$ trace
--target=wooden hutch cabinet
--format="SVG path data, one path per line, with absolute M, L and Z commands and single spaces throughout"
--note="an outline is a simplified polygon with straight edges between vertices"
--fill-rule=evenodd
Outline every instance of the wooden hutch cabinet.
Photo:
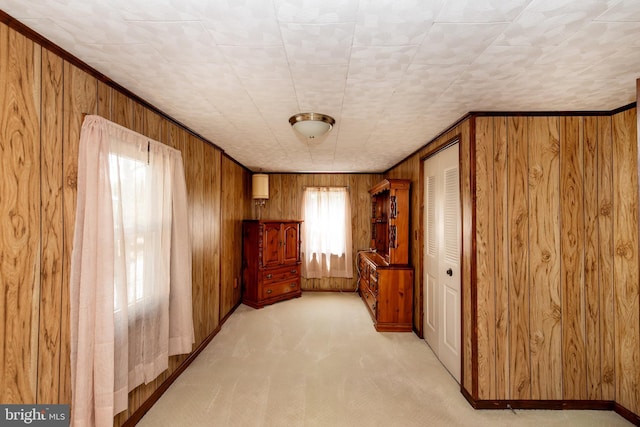
M 370 190 L 371 198 L 371 250 L 359 252 L 357 261 L 358 273 L 358 290 L 370 313 L 377 331 L 411 331 L 413 323 L 413 267 L 409 265 L 409 180 L 385 179 Z
M 301 275 L 300 238 L 300 221 L 292 220 L 285 221 L 271 220 L 244 220 L 243 225 L 243 292 L 242 303 L 255 308 L 261 308 L 269 304 L 288 299 L 301 296 L 300 279 Z

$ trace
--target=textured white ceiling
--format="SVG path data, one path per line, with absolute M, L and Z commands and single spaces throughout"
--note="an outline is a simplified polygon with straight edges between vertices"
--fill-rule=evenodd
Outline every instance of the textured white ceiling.
M 640 0 L 161 0 L 120 0 L 100 1 L 76 0 L 0 0 L 0 8 L 26 25 L 225 150 L 227 154 L 252 170 L 287 172 L 378 172 L 386 170 L 419 148 L 469 111 L 498 111 L 611 110 L 635 101 L 635 80 L 640 77 Z M 297 112 L 318 112 L 334 116 L 337 125 L 321 143 L 310 145 L 297 138 L 287 119 Z

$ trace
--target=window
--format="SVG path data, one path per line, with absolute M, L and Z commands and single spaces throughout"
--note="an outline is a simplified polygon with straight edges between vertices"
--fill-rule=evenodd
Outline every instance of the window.
M 303 263 L 302 270 L 303 276 L 307 278 L 338 277 L 353 278 L 352 256 L 351 219 L 350 201 L 348 189 L 343 187 L 307 187 L 304 191 L 303 198 L 302 251 Z
M 194 341 L 191 294 L 191 257 L 185 181 L 180 152 L 97 116 L 87 116 L 82 126 L 78 164 L 78 192 L 71 276 L 71 332 L 72 408 L 75 425 L 112 424 L 112 416 L 128 408 L 128 391 L 141 384 L 150 382 L 168 367 L 168 356 L 190 352 Z
M 146 163 L 146 159 L 124 156 L 111 152 L 109 156 L 109 175 L 111 187 L 114 219 L 115 257 L 124 261 L 127 286 L 123 288 L 114 287 L 114 313 L 124 310 L 124 303 L 129 307 L 144 303 L 145 299 L 144 285 L 145 269 L 153 262 L 154 254 L 145 255 L 145 245 L 153 246 L 154 237 L 162 232 L 162 224 L 160 220 L 153 221 L 151 205 L 145 198 L 150 194 L 148 187 L 151 180 L 147 176 L 153 171 Z M 123 289 L 127 289 L 126 298 L 124 294 L 118 293 Z M 120 182 L 129 183 L 120 187 Z M 152 295 L 147 295 L 148 300 Z
M 133 144 L 112 139 L 109 152 L 109 176 L 113 214 L 115 275 L 114 280 L 114 314 L 116 343 L 127 348 L 127 353 L 117 347 L 116 354 L 121 351 L 120 357 L 128 362 L 128 391 L 140 384 L 150 382 L 168 367 L 168 355 L 167 342 L 162 337 L 168 337 L 169 287 L 169 265 L 170 255 L 167 251 L 171 234 L 171 227 L 173 219 L 171 203 L 171 187 L 167 185 L 165 174 L 169 172 L 165 169 L 161 158 L 168 154 L 163 152 L 163 147 L 155 146 L 152 156 L 150 142 L 145 141 Z

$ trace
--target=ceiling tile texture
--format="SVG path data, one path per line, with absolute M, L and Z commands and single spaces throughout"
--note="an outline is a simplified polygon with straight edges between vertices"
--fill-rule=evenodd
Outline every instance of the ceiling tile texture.
M 227 154 L 251 170 L 273 172 L 381 172 L 399 163 L 469 111 L 578 111 L 611 110 L 635 101 L 635 80 L 640 77 L 640 0 L 322 0 L 111 0 L 105 3 L 82 0 L 0 0 L 0 8 L 92 67 L 222 148 Z M 310 144 L 292 131 L 287 118 L 299 112 L 320 112 L 336 118 L 334 129 L 321 140 Z

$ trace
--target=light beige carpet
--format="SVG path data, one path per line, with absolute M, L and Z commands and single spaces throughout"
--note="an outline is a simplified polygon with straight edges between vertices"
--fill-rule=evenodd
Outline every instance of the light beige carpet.
M 412 333 L 376 333 L 364 304 L 354 293 L 319 293 L 305 292 L 301 298 L 279 303 L 257 310 L 241 305 L 227 321 L 220 332 L 138 424 L 143 427 L 176 426 L 377 426 L 625 426 L 630 424 L 616 413 L 605 411 L 570 411 L 508 410 L 474 410 L 459 393 L 459 386 L 439 362 L 425 342 Z

